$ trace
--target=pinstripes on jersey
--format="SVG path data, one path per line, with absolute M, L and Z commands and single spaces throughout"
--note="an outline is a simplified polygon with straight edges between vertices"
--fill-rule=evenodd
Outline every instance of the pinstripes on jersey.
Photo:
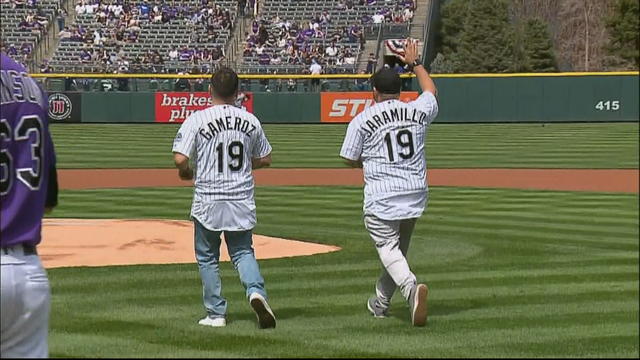
M 252 158 L 261 158 L 270 154 L 272 149 L 257 118 L 249 112 L 230 105 L 217 105 L 194 113 L 182 124 L 174 140 L 173 151 L 186 155 L 194 164 L 194 202 L 191 213 L 215 203 L 247 201 L 247 209 L 253 208 L 255 218 L 254 193 L 254 181 L 252 173 Z M 219 214 L 193 214 L 205 225 L 210 222 L 214 224 L 208 228 L 217 228 L 215 219 Z M 204 215 L 208 219 L 201 219 Z
M 388 199 L 398 194 L 427 193 L 426 176 L 426 159 L 424 153 L 424 146 L 428 127 L 438 113 L 436 98 L 430 92 L 424 92 L 415 101 L 407 103 L 397 100 L 390 100 L 378 103 L 366 109 L 352 120 L 348 127 L 341 151 L 341 156 L 353 160 L 361 159 L 363 163 L 365 182 L 365 211 L 367 211 L 367 203 Z M 389 200 L 387 205 L 395 207 L 394 201 Z

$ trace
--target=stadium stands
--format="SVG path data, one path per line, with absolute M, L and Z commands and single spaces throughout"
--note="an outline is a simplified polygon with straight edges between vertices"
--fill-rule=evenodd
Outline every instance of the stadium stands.
M 55 19 L 57 11 L 60 6 L 60 0 L 0 0 L 0 20 L 2 24 L 2 43 L 3 51 L 28 68 L 33 67 L 34 54 L 39 42 L 46 40 L 48 32 Z
M 76 9 L 75 22 L 60 34 L 61 39 L 60 44 L 51 62 L 52 66 L 56 72 L 107 72 L 136 73 L 168 73 L 197 71 L 208 72 L 215 68 L 224 58 L 224 51 L 230 36 L 237 12 L 237 0 L 218 0 L 214 1 L 200 0 L 183 0 L 155 2 L 143 1 L 102 1 L 98 4 L 79 5 Z
M 239 6 L 247 5 L 247 11 L 250 15 L 254 0 L 82 0 L 70 1 L 70 12 L 75 14 L 62 31 L 53 25 L 61 2 L 66 0 L 0 0 L 2 4 L 3 35 L 5 51 L 20 60 L 28 61 L 33 58 L 30 54 L 48 30 L 57 32 L 59 44 L 52 57 L 41 66 L 41 72 L 76 73 L 187 73 L 210 72 L 221 64 L 231 61 L 240 73 L 255 73 L 304 74 L 319 69 L 323 73 L 356 73 L 360 59 L 364 60 L 371 50 L 362 55 L 366 38 L 371 39 L 372 30 L 382 25 L 396 25 L 408 31 L 416 5 L 415 0 L 259 0 L 258 17 L 237 21 L 236 16 L 244 12 Z M 225 52 L 232 37 L 235 44 L 243 40 L 242 48 L 231 52 L 231 58 L 227 60 Z M 239 24 L 238 33 L 234 35 L 235 24 Z
M 410 23 L 415 9 L 415 2 L 411 0 L 265 0 L 259 15 L 252 23 L 245 33 L 245 41 L 241 71 L 251 73 L 309 73 L 309 67 L 315 62 L 323 67 L 323 73 L 355 73 L 365 39 L 364 34 L 365 29 L 384 23 Z

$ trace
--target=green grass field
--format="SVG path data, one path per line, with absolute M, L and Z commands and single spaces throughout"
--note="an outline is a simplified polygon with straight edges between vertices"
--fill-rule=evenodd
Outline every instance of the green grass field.
M 259 331 L 236 274 L 228 262 L 221 266 L 224 294 L 229 301 L 229 325 L 223 329 L 203 328 L 195 322 L 204 315 L 197 265 L 128 266 L 95 268 L 61 268 L 48 271 L 53 291 L 50 340 L 51 356 L 58 357 L 578 357 L 639 357 L 639 320 L 639 211 L 637 194 L 626 194 L 431 187 L 429 208 L 416 227 L 409 258 L 416 275 L 430 285 L 430 316 L 427 328 L 411 328 L 407 306 L 399 297 L 394 300 L 390 319 L 372 319 L 364 304 L 373 291 L 380 264 L 362 223 L 362 189 L 357 187 L 259 187 L 256 191 L 259 224 L 255 231 L 261 234 L 338 245 L 342 251 L 321 255 L 260 261 L 279 327 L 272 331 Z M 638 124 L 560 124 L 542 127 L 535 125 L 435 125 L 427 143 L 431 167 L 509 167 L 638 168 Z M 66 125 L 53 127 L 61 167 L 169 167 L 170 147 L 175 126 Z M 54 217 L 187 219 L 191 198 L 190 188 L 148 188 L 63 191 Z M 344 126 L 277 126 L 265 127 L 282 167 L 340 167 L 336 157 Z
M 432 168 L 638 168 L 638 123 L 621 123 L 617 124 L 548 124 L 544 126 L 537 124 L 434 124 L 430 130 L 427 143 L 428 164 Z M 172 167 L 171 146 L 179 126 L 153 124 L 131 125 L 65 125 L 52 125 L 53 134 L 60 160 L 60 168 L 159 168 Z M 265 131 L 273 147 L 274 167 L 295 168 L 311 168 L 342 167 L 338 154 L 346 129 L 344 125 L 267 125 Z

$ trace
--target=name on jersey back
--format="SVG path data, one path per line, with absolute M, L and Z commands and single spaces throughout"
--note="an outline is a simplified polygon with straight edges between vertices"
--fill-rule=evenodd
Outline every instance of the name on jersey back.
M 232 130 L 241 132 L 248 136 L 249 136 L 258 128 L 248 120 L 237 117 L 228 116 L 220 118 L 207 122 L 206 127 L 199 130 L 199 134 L 207 140 L 210 140 L 223 131 L 227 131 Z
M 427 114 L 415 108 L 411 109 L 407 107 L 398 107 L 380 111 L 379 114 L 372 115 L 369 119 L 365 120 L 362 128 L 366 133 L 367 137 L 371 136 L 376 131 L 384 127 L 384 125 L 391 123 L 404 122 L 409 122 L 424 125 L 427 115 Z

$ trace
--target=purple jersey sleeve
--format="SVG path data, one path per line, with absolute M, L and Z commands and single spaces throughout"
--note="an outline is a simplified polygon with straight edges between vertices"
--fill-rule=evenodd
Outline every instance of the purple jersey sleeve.
M 46 95 L 34 80 L 28 76 L 25 69 L 2 53 L 0 73 L 0 97 L 1 101 L 0 122 L 0 194 L 1 206 L 0 229 L 0 246 L 6 247 L 23 243 L 35 245 L 39 243 L 41 238 L 41 225 L 48 188 L 50 172 L 55 163 L 55 154 L 48 126 L 48 100 Z

